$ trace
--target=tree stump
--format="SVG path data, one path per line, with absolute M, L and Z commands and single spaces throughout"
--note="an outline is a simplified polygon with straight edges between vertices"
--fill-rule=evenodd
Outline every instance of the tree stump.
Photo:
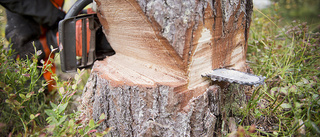
M 234 123 L 238 122 L 237 114 L 245 104 L 246 99 L 243 86 L 221 82 L 213 82 L 200 75 L 220 67 L 229 67 L 242 71 L 246 71 L 246 58 L 247 42 L 252 10 L 252 0 L 246 0 L 242 1 L 238 0 L 233 1 L 177 0 L 95 0 L 98 8 L 98 17 L 103 26 L 106 37 L 116 54 L 94 64 L 91 75 L 85 87 L 82 97 L 82 114 L 87 118 L 93 118 L 97 121 L 103 112 L 106 116 L 106 121 L 102 123 L 101 128 L 112 127 L 109 135 L 114 136 L 211 136 L 225 134 L 234 130 Z

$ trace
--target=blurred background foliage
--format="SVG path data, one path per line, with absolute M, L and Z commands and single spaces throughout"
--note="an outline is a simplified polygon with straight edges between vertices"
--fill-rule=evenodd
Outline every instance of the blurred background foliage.
M 5 32 L 5 27 L 6 23 L 5 10 L 1 5 L 0 8 L 0 37 L 1 41 L 4 41 L 5 35 L 4 36 Z
M 318 0 L 274 0 L 274 2 L 277 2 L 282 8 L 279 9 L 279 14 L 286 18 L 293 20 L 299 19 L 308 20 L 311 22 L 319 21 L 320 9 L 320 1 Z
M 272 6 L 271 4 L 269 8 L 263 10 L 263 12 L 273 12 L 282 18 L 283 18 L 282 23 L 290 24 L 294 20 L 298 20 L 302 22 L 307 22 L 310 28 L 309 29 L 314 32 L 319 32 L 320 30 L 320 0 L 272 0 Z

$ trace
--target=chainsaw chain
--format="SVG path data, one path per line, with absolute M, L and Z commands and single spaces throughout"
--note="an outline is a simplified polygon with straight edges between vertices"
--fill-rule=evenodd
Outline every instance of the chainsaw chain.
M 253 74 L 237 71 L 237 73 L 239 73 L 240 75 L 240 73 L 244 74 L 248 76 L 253 76 L 259 78 L 259 80 L 254 82 L 249 82 L 245 81 L 237 80 L 231 78 L 219 76 L 209 73 L 202 75 L 200 76 L 204 77 L 211 78 L 212 81 L 219 81 L 219 82 L 223 81 L 231 83 L 236 83 L 242 85 L 251 85 L 249 86 L 253 85 L 255 86 L 262 85 L 264 84 L 264 80 L 267 78 L 263 76 L 258 76 Z M 231 69 L 225 69 L 227 70 L 231 70 L 235 71 L 237 70 Z

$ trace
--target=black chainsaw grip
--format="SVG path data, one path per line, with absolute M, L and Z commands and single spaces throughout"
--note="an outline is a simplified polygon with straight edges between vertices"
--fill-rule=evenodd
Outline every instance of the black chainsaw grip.
M 79 14 L 83 9 L 84 8 L 91 3 L 92 3 L 93 0 L 79 0 L 75 2 L 72 6 L 67 13 L 65 17 L 65 19 L 67 19 L 71 17 L 73 17 Z

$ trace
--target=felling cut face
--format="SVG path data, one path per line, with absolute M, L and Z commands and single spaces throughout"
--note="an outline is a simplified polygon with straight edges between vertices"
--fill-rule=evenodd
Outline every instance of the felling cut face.
M 108 112 L 109 116 L 107 122 L 116 124 L 110 126 L 118 127 L 115 132 L 126 132 L 118 136 L 132 136 L 136 135 L 149 136 L 182 136 L 186 135 L 195 136 L 213 136 L 223 116 L 227 116 L 226 111 L 219 109 L 232 103 L 241 105 L 246 96 L 243 96 L 242 87 L 238 86 L 234 87 L 226 82 L 214 83 L 210 79 L 201 77 L 201 74 L 224 65 L 228 66 L 231 62 L 237 65 L 245 59 L 246 43 L 246 34 L 249 29 L 246 25 L 250 17 L 249 10 L 240 10 L 241 7 L 249 7 L 245 1 L 232 1 L 233 5 L 228 12 L 228 19 L 224 20 L 224 4 L 219 1 L 201 1 L 195 0 L 173 1 L 151 0 L 139 2 L 135 0 L 96 0 L 98 7 L 98 15 L 106 36 L 116 54 L 95 63 L 92 69 L 91 82 L 85 92 L 89 104 L 94 104 L 95 110 L 90 107 L 87 111 L 98 113 Z M 180 13 L 188 13 L 192 19 L 180 20 Z M 168 16 L 164 11 L 172 11 L 174 16 Z M 225 91 L 230 91 L 232 98 L 225 96 Z M 237 72 L 233 72 L 231 76 L 239 74 Z M 192 9 L 185 12 L 181 9 Z M 147 134 L 141 134 L 143 130 Z M 211 132 L 205 135 L 206 131 Z M 158 135 L 155 131 L 160 131 Z
M 98 9 L 103 9 L 98 12 L 99 19 L 104 29 L 105 34 L 110 44 L 117 54 L 107 58 L 104 62 L 96 63 L 94 70 L 106 75 L 106 79 L 114 79 L 115 83 L 117 84 L 153 86 L 162 85 L 177 87 L 177 92 L 185 92 L 199 88 L 206 89 L 211 82 L 200 75 L 222 66 L 233 65 L 234 69 L 244 70 L 246 43 L 245 45 L 246 14 L 246 10 L 241 10 L 241 7 L 245 7 L 246 3 L 238 3 L 234 5 L 234 9 L 229 12 L 230 16 L 226 21 L 221 3 L 191 1 L 178 4 L 174 4 L 170 7 L 170 3 L 162 4 L 161 1 L 157 1 L 157 7 L 149 7 L 153 4 L 140 3 L 134 0 L 120 1 L 98 1 Z M 182 18 L 176 14 L 183 14 L 185 13 L 189 13 Z M 164 14 L 170 11 L 175 15 Z M 194 13 L 189 15 L 197 15 L 188 17 L 190 11 Z M 176 11 L 173 9 L 182 9 Z M 182 12 L 185 10 L 189 12 Z
M 230 64 L 234 65 L 233 68 L 233 69 L 237 69 L 237 70 L 241 68 L 243 66 L 241 65 L 245 63 L 241 61 L 245 60 L 243 59 L 244 55 L 245 55 L 243 46 L 239 46 L 237 47 L 232 51 L 231 55 L 231 59 Z
M 197 43 L 193 44 L 195 45 L 195 49 L 192 53 L 192 62 L 190 63 L 189 70 L 189 76 L 188 89 L 193 89 L 198 86 L 205 85 L 209 83 L 207 80 L 202 78 L 201 75 L 203 72 L 207 72 L 211 70 L 212 70 L 212 55 L 211 48 L 212 48 L 210 44 L 211 44 L 212 37 L 211 32 L 210 30 L 204 27 L 203 27 L 200 38 L 199 38 Z

